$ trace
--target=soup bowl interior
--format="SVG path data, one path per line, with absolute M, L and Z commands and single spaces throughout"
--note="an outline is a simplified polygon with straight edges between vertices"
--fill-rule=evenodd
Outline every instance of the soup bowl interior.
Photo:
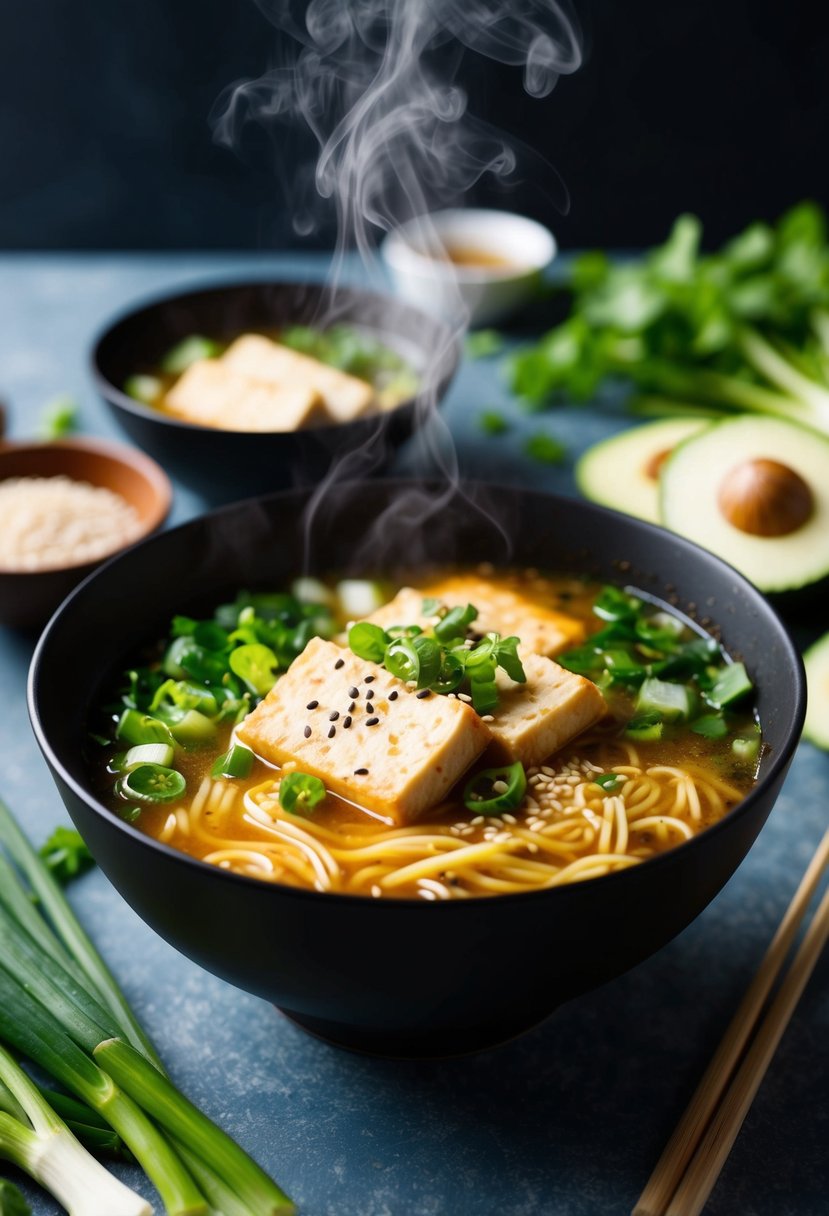
M 400 300 L 351 287 L 330 288 L 321 283 L 257 281 L 216 286 L 166 296 L 137 307 L 111 324 L 95 343 L 91 357 L 93 379 L 116 420 L 132 440 L 162 462 L 164 466 L 214 504 L 242 496 L 317 482 L 329 471 L 333 462 L 349 456 L 349 476 L 367 476 L 385 468 L 397 449 L 411 434 L 419 402 L 440 403 L 454 375 L 460 358 L 460 340 L 450 327 Z M 190 424 L 133 399 L 123 387 L 135 373 L 151 372 L 177 343 L 193 333 L 228 343 L 245 332 L 275 333 L 288 326 L 301 325 L 324 329 L 336 323 L 351 326 L 401 355 L 420 378 L 419 394 L 386 411 L 345 423 L 284 432 L 242 432 Z
M 777 617 L 759 592 L 723 562 L 662 529 L 576 501 L 512 489 L 468 485 L 461 493 L 397 482 L 342 485 L 308 516 L 309 494 L 295 491 L 232 505 L 158 536 L 106 565 L 77 590 L 44 632 L 30 670 L 30 710 L 35 730 L 66 807 L 103 870 L 138 913 L 174 946 L 224 979 L 273 1002 L 304 1027 L 342 1045 L 378 1053 L 437 1055 L 475 1050 L 508 1039 L 542 1020 L 561 1003 L 625 971 L 665 944 L 701 912 L 739 865 L 770 812 L 797 743 L 805 706 L 801 660 Z M 408 567 L 438 563 L 529 566 L 629 584 L 716 623 L 726 650 L 743 659 L 754 679 L 766 744 L 758 782 L 741 804 L 715 825 L 678 848 L 616 874 L 533 893 L 441 902 L 369 899 L 293 889 L 226 872 L 154 841 L 107 810 L 94 795 L 84 756 L 88 714 L 137 646 L 164 634 L 174 613 L 212 606 L 243 588 L 280 587 L 299 572 L 363 572 L 398 564 L 403 553 Z M 108 656 L 108 670 L 89 662 L 89 654 Z

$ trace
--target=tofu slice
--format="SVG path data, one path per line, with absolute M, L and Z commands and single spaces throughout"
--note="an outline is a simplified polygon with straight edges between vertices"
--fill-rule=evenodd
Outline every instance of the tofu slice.
M 320 777 L 329 790 L 401 825 L 412 822 L 444 800 L 455 783 L 493 740 L 488 727 L 466 703 L 435 694 L 421 697 L 381 667 L 361 659 L 333 643 L 315 637 L 261 703 L 236 730 L 240 739 L 266 760 L 281 766 L 294 761 L 299 770 Z M 351 726 L 344 725 L 352 701 Z M 319 702 L 313 710 L 306 707 L 313 701 Z M 332 722 L 331 713 L 340 715 Z
M 278 387 L 235 372 L 215 359 L 204 359 L 191 364 L 167 394 L 164 402 L 167 412 L 188 422 L 231 431 L 264 432 L 286 432 L 293 431 L 326 420 L 320 395 L 308 386 Z
M 602 718 L 607 708 L 601 692 L 592 682 L 563 668 L 548 658 L 538 655 L 524 655 L 523 661 L 527 682 L 523 684 L 516 683 L 499 670 L 496 678 L 500 700 L 489 726 L 494 738 L 492 753 L 500 761 L 520 761 L 527 767 L 540 764 Z
M 423 598 L 435 598 L 451 607 L 472 603 L 480 612 L 472 627 L 482 634 L 493 631 L 505 636 L 518 636 L 521 643 L 519 649 L 520 655 L 539 654 L 551 657 L 583 641 L 586 635 L 585 626 L 578 619 L 534 603 L 508 588 L 494 587 L 489 581 L 474 575 L 458 575 L 439 581 L 423 589 L 404 588 L 388 603 L 366 618 L 384 628 L 399 624 L 417 624 L 424 628 L 427 620 L 422 611 Z
M 260 335 L 246 334 L 234 341 L 221 358 L 220 362 L 232 370 L 260 381 L 286 388 L 312 390 L 320 394 L 329 422 L 344 423 L 360 417 L 373 407 L 375 403 L 373 387 L 366 382 Z

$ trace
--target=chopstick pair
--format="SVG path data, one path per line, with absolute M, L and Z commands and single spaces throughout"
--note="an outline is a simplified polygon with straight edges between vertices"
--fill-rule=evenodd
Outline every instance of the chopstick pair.
M 763 1008 L 829 861 L 829 828 L 818 846 L 764 956 L 694 1094 L 632 1212 L 632 1216 L 699 1216 L 714 1186 L 787 1025 L 829 936 L 829 890 L 825 893 L 774 998 L 761 1021 Z M 754 1038 L 743 1057 L 744 1050 L 756 1028 Z

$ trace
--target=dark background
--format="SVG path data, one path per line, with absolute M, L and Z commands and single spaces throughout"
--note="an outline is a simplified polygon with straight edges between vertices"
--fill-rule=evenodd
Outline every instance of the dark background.
M 474 200 L 526 211 L 551 224 L 565 247 L 599 245 L 630 247 L 659 240 L 679 210 L 695 210 L 705 221 L 707 242 L 716 243 L 755 217 L 771 217 L 805 195 L 829 205 L 829 143 L 828 138 L 829 6 L 800 0 L 573 0 L 586 32 L 586 62 L 542 101 L 530 100 L 522 91 L 520 73 L 467 55 L 459 78 L 470 91 L 470 109 L 536 147 L 555 165 L 571 196 L 566 216 L 534 186 L 531 171 L 507 194 L 482 182 Z M 267 141 L 250 140 L 245 162 L 213 143 L 207 116 L 224 88 L 239 77 L 258 75 L 267 67 L 275 37 L 252 0 L 30 0 L 26 5 L 0 0 L 0 249 L 260 248 L 327 244 L 332 232 L 324 227 L 302 241 L 293 233 Z

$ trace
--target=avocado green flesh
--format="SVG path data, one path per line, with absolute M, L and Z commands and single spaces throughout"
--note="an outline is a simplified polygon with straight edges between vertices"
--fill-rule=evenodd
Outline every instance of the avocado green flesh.
M 661 517 L 664 525 L 724 558 L 764 591 L 782 591 L 803 587 L 829 575 L 829 439 L 820 433 L 780 419 L 747 415 L 721 422 L 680 444 L 663 468 L 660 484 Z M 719 504 L 719 493 L 733 470 L 751 460 L 770 460 L 794 470 L 808 485 L 813 499 L 813 513 L 801 526 L 781 537 L 757 536 L 734 526 L 724 515 Z
M 804 729 L 804 737 L 823 749 L 829 749 L 829 632 L 811 646 L 803 656 L 806 670 L 808 697 L 807 711 Z
M 661 456 L 709 424 L 698 419 L 672 418 L 632 428 L 594 445 L 585 452 L 576 465 L 575 476 L 581 492 L 592 501 L 654 523 L 660 523 L 658 481 L 649 471 Z

